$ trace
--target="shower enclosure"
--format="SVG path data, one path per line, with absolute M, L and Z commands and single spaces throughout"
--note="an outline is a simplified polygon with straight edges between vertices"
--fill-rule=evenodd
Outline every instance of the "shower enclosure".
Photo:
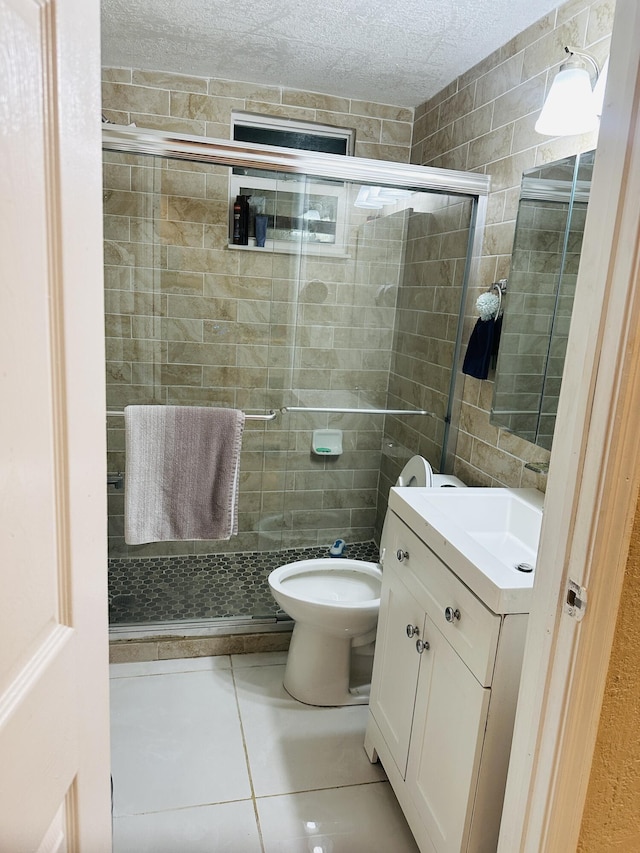
M 349 543 L 345 556 L 374 560 L 388 492 L 406 459 L 419 452 L 438 470 L 446 470 L 455 438 L 457 382 L 466 291 L 489 183 L 485 176 L 355 158 L 115 127 L 104 129 L 104 180 L 109 502 L 109 582 L 112 625 L 207 624 L 214 630 L 241 620 L 247 629 L 275 622 L 278 610 L 265 581 L 270 570 L 283 562 L 323 555 L 337 537 Z M 131 547 L 124 542 L 124 406 L 131 404 L 231 406 L 248 413 L 241 456 L 238 535 L 227 541 L 165 542 Z M 341 430 L 341 455 L 312 453 L 312 432 L 321 429 Z M 237 195 L 249 196 L 249 226 L 241 244 L 233 241 L 233 203 Z M 264 247 L 255 244 L 255 214 L 266 216 L 267 238 Z

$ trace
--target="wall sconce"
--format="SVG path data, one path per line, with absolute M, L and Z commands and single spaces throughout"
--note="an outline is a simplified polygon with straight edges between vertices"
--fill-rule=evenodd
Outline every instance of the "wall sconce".
M 547 96 L 540 115 L 535 125 L 535 131 L 543 135 L 556 136 L 576 135 L 593 131 L 598 127 L 599 119 L 598 105 L 592 89 L 591 78 L 584 61 L 591 63 L 595 72 L 594 84 L 598 84 L 600 73 L 599 65 L 589 54 L 580 52 L 573 48 L 565 46 L 564 50 L 570 57 L 560 67 Z M 600 84 L 599 91 L 604 86 Z

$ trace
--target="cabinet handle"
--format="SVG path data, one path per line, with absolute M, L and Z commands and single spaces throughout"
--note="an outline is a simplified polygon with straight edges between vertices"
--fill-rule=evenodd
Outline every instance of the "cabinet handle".
M 418 626 L 414 626 L 409 623 L 406 627 L 406 633 L 409 638 L 413 638 L 415 636 L 419 636 L 419 630 Z
M 402 549 L 398 549 L 396 553 L 397 560 L 402 563 L 404 560 L 409 558 L 409 553 L 406 551 Z
M 416 642 L 416 650 L 420 655 L 424 651 L 430 649 L 430 645 L 428 641 L 424 641 L 419 638 Z
M 461 614 L 459 609 L 448 606 L 446 607 L 444 612 L 446 621 L 450 623 L 460 620 Z

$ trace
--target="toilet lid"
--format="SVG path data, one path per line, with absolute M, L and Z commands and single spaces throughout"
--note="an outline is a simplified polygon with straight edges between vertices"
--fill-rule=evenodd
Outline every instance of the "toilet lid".
M 417 487 L 432 487 L 432 482 L 433 472 L 429 463 L 421 456 L 415 455 L 407 462 L 398 478 L 396 485 L 400 487 L 414 486 Z

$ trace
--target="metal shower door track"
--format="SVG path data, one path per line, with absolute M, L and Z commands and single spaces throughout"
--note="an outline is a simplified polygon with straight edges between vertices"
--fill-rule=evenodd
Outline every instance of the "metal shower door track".
M 174 133 L 168 131 L 134 128 L 109 124 L 103 127 L 103 146 L 106 150 L 129 152 L 237 167 L 264 169 L 379 185 L 387 185 L 452 194 L 469 195 L 479 197 L 489 195 L 490 177 L 482 174 L 347 156 L 305 151 Z

